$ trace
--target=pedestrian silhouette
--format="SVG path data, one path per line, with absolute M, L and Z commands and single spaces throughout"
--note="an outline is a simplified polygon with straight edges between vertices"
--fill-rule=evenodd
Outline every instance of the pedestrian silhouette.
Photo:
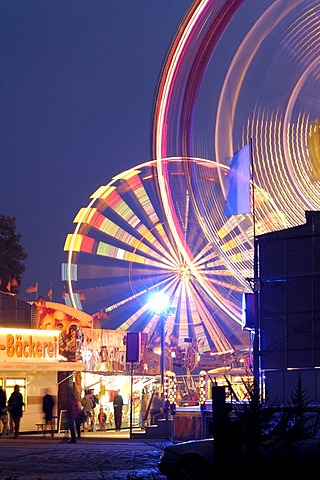
M 119 389 L 113 400 L 114 414 L 115 423 L 116 431 L 120 431 L 121 430 L 122 420 L 123 398 L 120 393 L 120 389 Z

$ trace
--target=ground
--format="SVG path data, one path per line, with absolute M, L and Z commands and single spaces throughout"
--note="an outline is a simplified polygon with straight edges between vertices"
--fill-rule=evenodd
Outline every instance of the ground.
M 20 435 L 17 440 L 10 437 L 0 437 L 0 480 L 78 480 L 82 478 L 89 480 L 134 480 L 138 479 L 151 480 L 162 480 L 166 478 L 157 470 L 157 464 L 161 451 L 167 442 L 154 440 L 138 440 L 108 435 L 93 436 L 85 435 L 75 444 L 68 444 L 69 439 L 61 434 L 52 439 L 48 436 L 44 438 L 41 433 L 37 435 Z

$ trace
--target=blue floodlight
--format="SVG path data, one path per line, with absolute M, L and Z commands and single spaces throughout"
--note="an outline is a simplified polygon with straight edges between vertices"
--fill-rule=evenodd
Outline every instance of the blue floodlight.
M 148 305 L 149 309 L 154 311 L 155 313 L 159 314 L 162 312 L 166 311 L 168 308 L 170 298 L 162 292 L 158 292 L 153 294 L 149 297 Z

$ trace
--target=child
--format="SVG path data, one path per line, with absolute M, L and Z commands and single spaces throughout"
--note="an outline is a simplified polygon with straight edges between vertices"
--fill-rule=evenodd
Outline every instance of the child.
M 107 418 L 106 414 L 103 410 L 103 408 L 101 405 L 100 410 L 98 416 L 99 425 L 100 429 L 100 431 L 106 431 L 106 424 Z

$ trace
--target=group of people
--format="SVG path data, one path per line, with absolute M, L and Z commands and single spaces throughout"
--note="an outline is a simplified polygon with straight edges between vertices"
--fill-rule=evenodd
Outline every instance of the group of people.
M 94 430 L 95 424 L 95 414 L 94 410 L 99 401 L 95 394 L 93 389 L 87 389 L 84 396 L 80 402 L 72 391 L 69 394 L 69 398 L 67 410 L 67 416 L 68 426 L 70 433 L 71 438 L 70 443 L 77 443 L 77 438 L 81 438 L 81 434 L 82 426 L 84 431 Z
M 88 389 L 79 403 L 74 394 L 70 393 L 69 404 L 67 414 L 71 438 L 70 443 L 77 443 L 77 437 L 81 438 L 82 423 L 84 431 L 94 431 L 98 422 L 99 426 L 99 431 L 107 431 L 107 415 L 101 404 L 99 407 L 99 413 L 96 414 L 95 409 L 99 403 L 99 399 L 94 393 L 94 389 Z M 115 427 L 116 431 L 120 431 L 122 426 L 123 398 L 119 389 L 113 400 L 114 415 Z
M 7 395 L 2 385 L 0 388 L 0 436 L 5 435 L 14 434 L 14 438 L 19 437 L 20 426 L 20 422 L 23 415 L 23 410 L 25 405 L 22 394 L 20 391 L 20 386 L 16 384 L 7 402 Z M 45 389 L 45 393 L 43 397 L 42 408 L 44 414 L 45 424 L 45 430 L 49 424 L 51 427 L 51 436 L 54 437 L 53 412 L 55 402 L 53 398 L 49 393 L 48 389 Z
M 99 412 L 96 417 L 95 408 L 99 402 L 92 389 L 88 389 L 85 393 L 80 406 L 75 407 L 75 412 L 76 416 L 74 422 L 75 427 L 70 430 L 73 444 L 76 440 L 75 435 L 77 435 L 79 439 L 81 435 L 81 424 L 84 424 L 83 431 L 94 431 L 96 425 L 98 422 L 100 431 L 107 431 L 107 415 L 104 411 L 102 406 L 99 407 Z M 162 418 L 163 410 L 163 404 L 159 391 L 155 391 L 153 396 L 151 405 L 149 407 L 149 395 L 143 389 L 140 407 L 141 425 L 144 426 L 148 423 L 149 413 L 150 417 L 151 425 L 156 424 L 158 419 Z M 124 402 L 119 388 L 113 399 L 113 409 L 115 429 L 116 431 L 120 431 L 122 427 L 123 411 Z
M 67 413 L 67 419 L 71 438 L 70 443 L 76 443 L 81 436 L 82 423 L 84 431 L 94 431 L 96 423 L 98 421 L 100 431 L 106 431 L 107 423 L 107 415 L 100 404 L 99 413 L 95 416 L 95 408 L 99 404 L 99 400 L 95 394 L 93 389 L 88 389 L 79 403 L 74 393 L 70 392 Z M 15 385 L 7 403 L 7 398 L 5 390 L 0 385 L 0 435 L 8 435 L 13 432 L 15 438 L 19 436 L 20 422 L 23 415 L 23 407 L 25 406 L 19 385 Z M 45 389 L 42 404 L 45 422 L 45 433 L 49 425 L 52 438 L 54 437 L 54 420 L 53 413 L 55 402 L 48 389 Z M 123 409 L 124 401 L 119 389 L 113 399 L 113 403 L 115 430 L 120 432 L 122 425 Z M 151 424 L 155 424 L 162 412 L 162 402 L 158 392 L 154 393 L 150 410 Z M 148 414 L 147 409 L 147 400 L 148 396 L 143 392 L 141 403 L 141 416 L 142 424 L 145 425 Z
M 23 416 L 23 408 L 25 405 L 22 394 L 21 394 L 19 385 L 15 385 L 14 389 L 9 398 L 7 403 L 7 397 L 6 392 L 1 385 L 0 388 L 0 405 L 1 435 L 8 435 L 13 432 L 15 438 L 17 438 L 19 434 L 20 424 L 21 417 Z
M 89 431 L 94 431 L 97 419 L 99 423 L 99 427 L 100 431 L 106 431 L 107 416 L 103 409 L 104 408 L 100 405 L 98 416 L 96 418 L 95 408 L 99 402 L 98 398 L 94 394 L 94 390 L 90 388 L 85 394 L 82 400 L 81 405 L 82 405 L 85 419 L 84 423 Z M 124 404 L 122 396 L 119 389 L 113 400 L 114 418 L 115 423 L 116 431 L 120 431 L 122 423 L 122 413 Z
M 83 409 L 84 422 L 84 431 L 94 431 L 96 423 L 96 414 L 95 409 L 99 404 L 99 399 L 92 388 L 85 391 L 85 394 L 81 401 L 81 405 Z
M 67 413 L 67 417 L 71 439 L 71 443 L 76 443 L 77 439 L 81 437 L 82 424 L 84 431 L 94 431 L 97 422 L 99 425 L 99 431 L 107 431 L 107 415 L 101 405 L 99 407 L 99 412 L 96 416 L 95 409 L 99 403 L 99 399 L 95 394 L 93 389 L 87 389 L 80 403 L 74 394 L 70 392 Z M 19 385 L 15 385 L 7 403 L 7 396 L 5 390 L 0 385 L 0 435 L 5 435 L 14 434 L 14 438 L 18 438 L 20 426 L 20 421 L 23 415 L 23 407 L 25 406 Z M 44 414 L 45 424 L 44 434 L 50 426 L 50 433 L 53 439 L 55 430 L 53 413 L 55 401 L 48 389 L 45 389 L 42 404 L 42 410 Z M 113 406 L 115 430 L 120 432 L 122 425 L 123 411 L 124 401 L 119 389 L 116 393 L 113 399 Z M 162 401 L 157 390 L 153 397 L 150 410 L 151 424 L 155 424 L 162 413 Z M 141 423 L 144 427 L 147 422 L 148 412 L 148 401 L 149 397 L 143 390 L 141 401 Z
M 95 409 L 99 403 L 99 399 L 94 393 L 93 389 L 86 390 L 84 395 L 80 402 L 77 399 L 74 393 L 70 391 L 67 413 L 68 425 L 71 438 L 70 443 L 77 443 L 77 438 L 81 438 L 81 430 L 88 431 L 94 431 L 98 421 L 100 431 L 107 431 L 107 415 L 101 405 L 99 407 L 99 412 L 96 416 Z M 119 389 L 113 400 L 114 416 L 116 431 L 120 431 L 122 424 L 123 398 Z

